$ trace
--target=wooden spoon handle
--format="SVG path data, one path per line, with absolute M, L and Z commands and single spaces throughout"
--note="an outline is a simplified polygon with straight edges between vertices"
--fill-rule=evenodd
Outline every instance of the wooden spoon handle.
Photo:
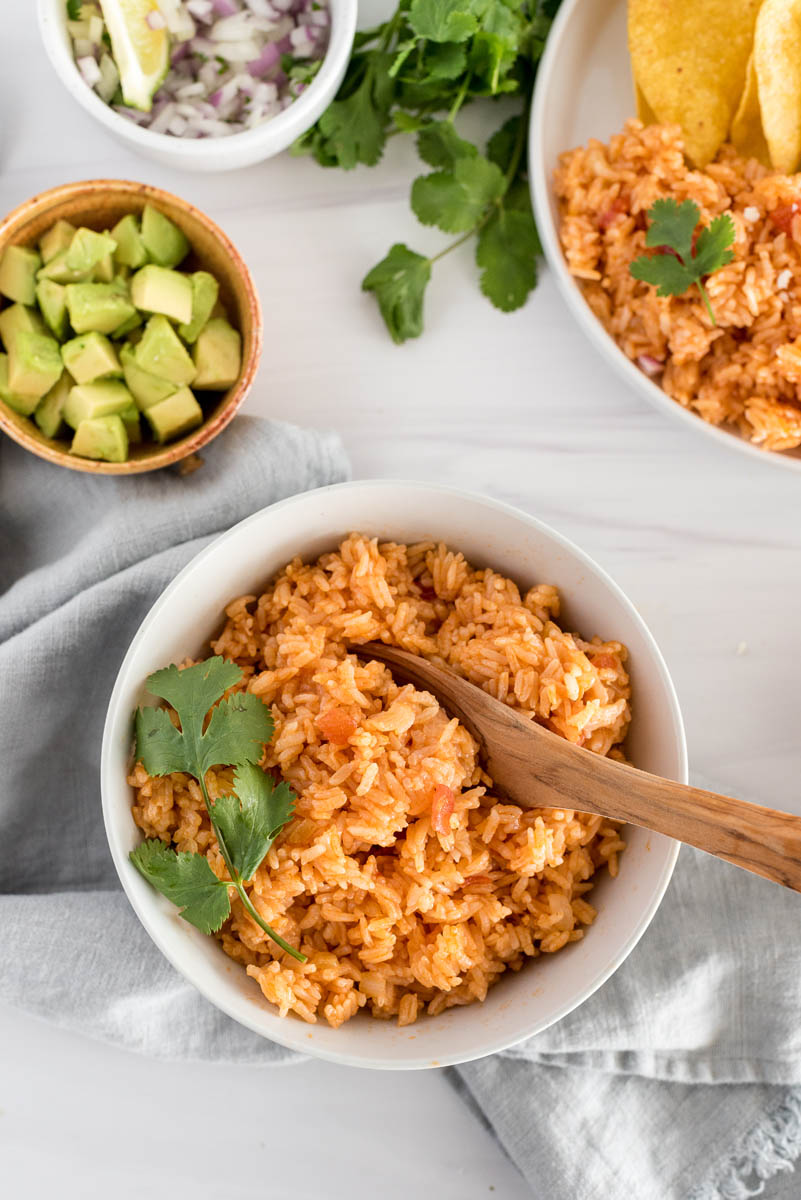
M 623 763 L 585 751 L 540 728 L 502 704 L 481 711 L 482 725 L 489 714 L 491 725 L 483 727 L 487 770 L 497 784 L 520 804 L 528 793 L 530 805 L 572 808 L 639 825 L 674 838 L 797 891 L 801 891 L 801 817 L 663 779 Z
M 801 893 L 801 817 L 670 781 L 579 748 L 535 724 L 453 672 L 399 649 L 379 644 L 360 646 L 357 652 L 379 658 L 416 686 L 432 690 L 447 709 L 454 713 L 482 745 L 484 764 L 498 788 L 520 807 L 566 808 L 597 814 L 648 828 L 696 847 Z
M 801 892 L 801 817 L 660 778 L 624 764 L 602 758 L 602 769 L 591 763 L 579 795 L 574 785 L 576 780 L 551 779 L 554 784 L 565 782 L 573 799 L 573 807 L 585 807 L 611 817 L 645 827 L 687 843 L 754 873 Z

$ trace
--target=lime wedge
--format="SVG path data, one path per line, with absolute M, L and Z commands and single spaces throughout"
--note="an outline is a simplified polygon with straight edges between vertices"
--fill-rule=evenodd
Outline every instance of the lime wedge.
M 151 111 L 153 96 L 165 78 L 170 66 L 170 38 L 156 0 L 100 0 L 100 5 L 111 42 L 112 54 L 120 75 L 120 84 L 124 102 L 127 106 L 147 112 Z

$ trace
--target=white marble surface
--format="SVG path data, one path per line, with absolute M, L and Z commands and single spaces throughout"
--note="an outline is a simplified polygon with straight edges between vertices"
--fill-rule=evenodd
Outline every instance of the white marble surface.
M 796 694 L 801 570 L 801 478 L 721 450 L 647 409 L 621 386 L 578 333 L 547 275 L 525 310 L 509 316 L 496 313 L 477 291 L 469 250 L 438 264 L 428 297 L 424 338 L 400 349 L 390 342 L 359 280 L 395 239 L 423 249 L 439 244 L 439 234 L 417 227 L 406 205 L 413 155 L 396 141 L 380 169 L 343 174 L 287 157 L 225 177 L 178 174 L 127 154 L 70 101 L 48 69 L 35 29 L 34 3 L 3 0 L 0 69 L 0 213 L 53 184 L 89 177 L 130 177 L 165 186 L 188 197 L 218 220 L 245 254 L 261 291 L 266 321 L 265 356 L 248 411 L 340 430 L 358 476 L 408 476 L 461 485 L 513 502 L 556 526 L 604 564 L 639 606 L 666 654 L 685 712 L 692 765 L 724 789 L 801 812 L 796 784 L 799 708 Z M 273 1071 L 149 1063 L 0 1010 L 0 1157 L 6 1189 L 38 1196 L 52 1183 L 66 1200 L 113 1194 L 120 1200 L 173 1195 L 221 1196 L 230 1184 L 230 1170 L 209 1151 L 192 1167 L 176 1166 L 184 1146 L 204 1141 L 209 1102 L 222 1132 L 243 1145 L 235 1191 L 253 1184 L 272 1197 L 372 1197 L 378 1178 L 384 1200 L 420 1194 L 467 1200 L 494 1194 L 522 1200 L 529 1190 L 439 1073 L 388 1075 L 311 1064 Z

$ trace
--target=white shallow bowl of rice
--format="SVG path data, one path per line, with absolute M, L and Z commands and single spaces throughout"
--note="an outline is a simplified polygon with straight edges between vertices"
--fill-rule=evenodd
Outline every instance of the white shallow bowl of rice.
M 750 460 L 798 472 L 801 468 L 801 450 L 769 451 L 743 437 L 733 425 L 714 425 L 674 399 L 624 352 L 591 309 L 577 279 L 570 273 L 560 238 L 560 214 L 553 177 L 561 155 L 594 139 L 607 143 L 635 113 L 635 92 L 628 49 L 626 0 L 563 0 L 552 26 L 538 70 L 529 133 L 529 174 L 533 207 L 544 254 L 565 301 L 577 324 L 604 360 L 633 391 L 668 418 L 722 448 L 745 454 Z
M 146 676 L 169 663 L 208 655 L 208 641 L 220 628 L 223 608 L 239 595 L 256 593 L 296 555 L 308 562 L 333 549 L 353 530 L 396 542 L 442 541 L 463 552 L 473 567 L 493 567 L 526 589 L 538 582 L 557 585 L 563 601 L 560 627 L 623 642 L 629 649 L 633 718 L 626 746 L 629 758 L 639 767 L 685 783 L 687 778 L 686 742 L 676 695 L 662 655 L 637 611 L 608 575 L 577 547 L 530 515 L 484 497 L 417 482 L 368 481 L 334 486 L 293 497 L 254 514 L 218 538 L 176 577 L 147 615 L 122 664 L 110 702 L 103 740 L 101 772 L 103 811 L 110 848 L 121 882 L 140 920 L 168 960 L 212 1003 L 249 1029 L 297 1052 L 344 1064 L 385 1069 L 417 1069 L 469 1061 L 515 1045 L 547 1028 L 581 1004 L 621 965 L 646 930 L 667 888 L 679 850 L 676 842 L 630 825 L 625 831 L 626 847 L 616 879 L 603 872 L 589 897 L 598 914 L 584 938 L 505 974 L 491 987 L 485 1001 L 423 1017 L 405 1027 L 361 1013 L 337 1029 L 279 1015 L 245 971 L 225 955 L 218 943 L 180 919 L 176 910 L 139 875 L 127 857 L 142 838 L 131 812 L 132 790 L 126 781 L 132 742 L 132 712 L 146 699 Z
M 39 27 L 46 51 L 55 72 L 73 98 L 109 132 L 146 157 L 170 167 L 198 171 L 222 171 L 244 167 L 263 161 L 286 149 L 316 122 L 335 97 L 344 76 L 351 53 L 357 18 L 357 0 L 328 0 L 330 15 L 330 31 L 327 48 L 319 71 L 308 87 L 282 111 L 250 129 L 222 136 L 184 137 L 149 130 L 107 105 L 84 79 L 76 63 L 68 30 L 65 0 L 38 0 Z

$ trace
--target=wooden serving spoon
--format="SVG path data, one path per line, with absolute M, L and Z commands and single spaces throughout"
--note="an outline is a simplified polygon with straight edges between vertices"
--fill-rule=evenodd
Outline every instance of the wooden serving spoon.
M 483 764 L 497 786 L 519 807 L 569 808 L 642 826 L 694 846 L 742 868 L 801 892 L 801 817 L 667 780 L 580 748 L 528 719 L 450 670 L 438 668 L 422 657 L 377 642 L 352 647 L 355 653 L 387 663 L 398 677 L 432 693 L 471 733 L 483 748 Z

